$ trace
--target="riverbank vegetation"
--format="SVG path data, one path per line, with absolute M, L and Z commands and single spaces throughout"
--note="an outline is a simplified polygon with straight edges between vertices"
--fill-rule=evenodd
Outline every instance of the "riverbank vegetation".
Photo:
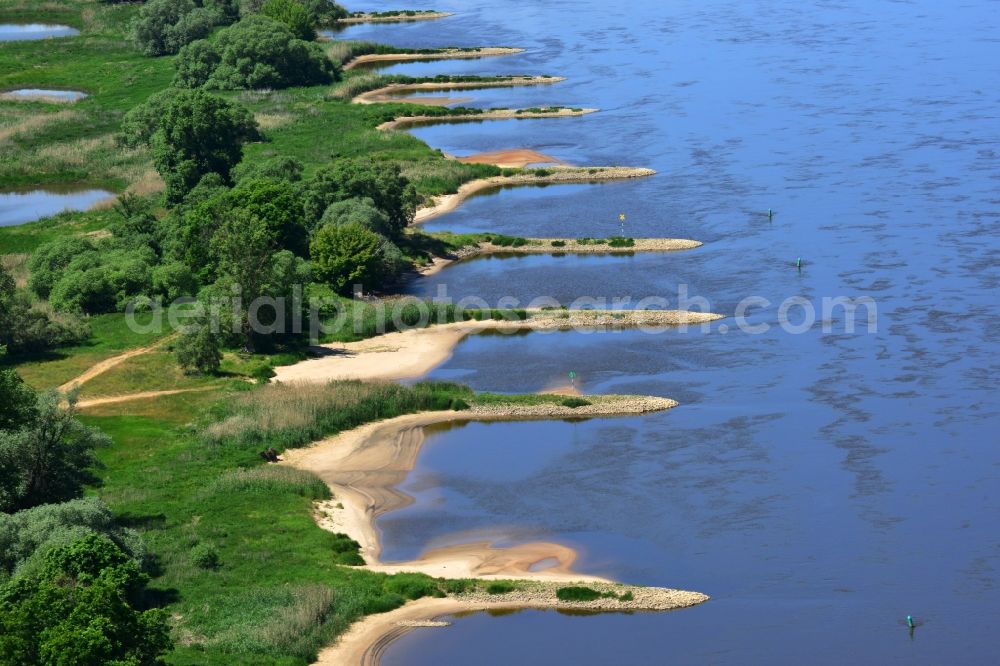
M 377 303 L 349 298 L 354 286 L 376 293 L 410 267 L 427 262 L 437 245 L 409 228 L 417 207 L 474 179 L 514 172 L 451 161 L 408 134 L 380 132 L 378 125 L 415 111 L 434 117 L 477 111 L 397 104 L 351 105 L 354 92 L 388 79 L 343 71 L 342 64 L 363 53 L 388 53 L 389 46 L 316 42 L 317 29 L 348 16 L 347 10 L 323 0 L 154 0 L 144 3 L 8 0 L 0 5 L 0 21 L 65 23 L 82 31 L 75 38 L 0 43 L 0 89 L 27 87 L 81 90 L 89 95 L 69 108 L 48 101 L 0 101 L 0 189 L 20 191 L 83 185 L 113 189 L 118 201 L 94 210 L 63 213 L 0 232 L 0 444 L 0 663 L 172 663 L 304 664 L 355 620 L 422 596 L 455 593 L 477 585 L 410 574 L 389 576 L 347 566 L 360 564 L 357 542 L 319 529 L 312 517 L 313 501 L 330 497 L 326 486 L 310 475 L 270 465 L 272 454 L 377 419 L 424 410 L 462 409 L 501 400 L 450 384 L 378 385 L 349 382 L 296 391 L 266 382 L 272 366 L 306 357 L 303 333 L 252 331 L 245 313 L 233 313 L 220 333 L 201 318 L 179 337 L 166 328 L 129 326 L 125 310 L 135 305 L 140 325 L 152 320 L 155 302 L 191 297 L 204 304 L 239 285 L 244 299 L 317 295 L 358 315 L 324 334 L 324 341 L 358 339 L 420 322 L 421 307 L 404 307 L 399 321 Z M 85 376 L 79 398 L 169 390 L 187 391 L 77 409 L 77 396 L 44 392 Z M 523 317 L 525 313 L 433 307 L 431 321 Z M 449 81 L 476 82 L 478 77 L 447 77 Z

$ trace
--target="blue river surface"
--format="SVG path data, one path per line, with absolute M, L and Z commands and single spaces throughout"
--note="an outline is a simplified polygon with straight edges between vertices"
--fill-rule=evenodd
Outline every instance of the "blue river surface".
M 384 72 L 552 74 L 568 80 L 548 87 L 460 92 L 480 106 L 570 105 L 601 108 L 589 117 L 431 125 L 412 130 L 430 145 L 456 155 L 525 146 L 573 164 L 652 167 L 658 175 L 629 182 L 514 188 L 475 197 L 426 228 L 554 237 L 606 236 L 619 233 L 624 212 L 626 236 L 695 238 L 703 247 L 665 255 L 493 257 L 464 261 L 408 286 L 413 295 L 527 302 L 544 297 L 569 306 L 579 297 L 645 299 L 727 315 L 705 329 L 472 335 L 429 377 L 463 382 L 478 390 L 521 392 L 564 386 L 571 370 L 583 392 L 652 394 L 675 398 L 681 405 L 665 413 L 616 419 L 459 424 L 431 429 L 414 471 L 401 486 L 416 502 L 379 519 L 386 561 L 404 560 L 432 547 L 487 537 L 501 544 L 551 539 L 579 550 L 578 570 L 631 582 L 702 591 L 713 597 L 705 605 L 676 612 L 574 616 L 547 610 L 461 617 L 448 629 L 419 629 L 390 644 L 382 664 L 606 664 L 997 663 L 1000 651 L 990 638 L 1000 621 L 1000 390 L 1000 66 L 1000 3 L 994 0 L 880 2 L 641 0 L 622 7 L 586 0 L 441 0 L 433 8 L 457 13 L 445 20 L 350 27 L 338 36 L 413 46 L 522 46 L 526 53 L 493 59 L 395 64 Z M 830 304 L 836 298 L 869 299 L 854 315 Z M 910 613 L 920 625 L 911 634 L 903 620 Z

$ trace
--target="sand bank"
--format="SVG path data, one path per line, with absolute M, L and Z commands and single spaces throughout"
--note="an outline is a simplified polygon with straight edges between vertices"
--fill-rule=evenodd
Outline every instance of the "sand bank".
M 498 596 L 477 592 L 415 602 L 389 613 L 370 616 L 353 626 L 335 645 L 321 652 L 318 664 L 376 663 L 387 645 L 407 631 L 445 613 L 496 608 L 575 608 L 595 610 L 669 610 L 698 604 L 708 599 L 706 595 L 664 588 L 650 588 L 622 585 L 571 570 L 577 554 L 570 548 L 558 544 L 538 542 L 501 549 L 486 541 L 429 550 L 413 562 L 381 563 L 381 548 L 375 521 L 378 516 L 410 504 L 413 499 L 395 488 L 412 470 L 424 440 L 423 427 L 432 424 L 453 421 L 584 416 L 617 416 L 669 409 L 677 404 L 669 399 L 641 396 L 590 396 L 592 404 L 574 409 L 557 404 L 535 405 L 501 404 L 458 412 L 432 412 L 403 416 L 368 425 L 328 438 L 308 448 L 285 451 L 284 464 L 315 473 L 329 485 L 335 499 L 317 504 L 316 519 L 324 529 L 347 534 L 359 542 L 368 569 L 388 573 L 415 571 L 446 578 L 512 579 L 522 581 L 515 591 Z M 609 597 L 587 602 L 561 602 L 556 596 L 556 589 L 572 582 L 620 595 L 630 591 L 632 599 Z M 550 566 L 536 570 L 542 563 Z
M 491 242 L 484 242 L 477 245 L 464 247 L 447 257 L 437 257 L 427 266 L 416 271 L 421 276 L 430 276 L 455 263 L 478 256 L 491 255 L 564 254 L 612 254 L 627 255 L 639 252 L 668 252 L 692 249 L 702 246 L 701 242 L 683 239 L 656 238 L 634 239 L 634 245 L 627 247 L 613 247 L 607 244 L 580 243 L 578 239 L 528 238 L 526 244 L 517 247 L 495 245 Z
M 551 331 L 567 329 L 656 328 L 701 324 L 721 319 L 722 315 L 708 313 L 661 310 L 636 310 L 608 311 L 592 310 L 550 311 L 532 310 L 528 319 L 512 321 L 472 321 L 443 324 L 391 333 L 357 342 L 328 344 L 312 348 L 322 356 L 275 369 L 274 381 L 324 383 L 335 379 L 400 380 L 419 378 L 448 359 L 459 342 L 472 332 L 488 330 L 522 330 Z
M 555 157 L 526 148 L 518 148 L 479 153 L 463 157 L 453 157 L 456 161 L 468 164 L 491 164 L 503 168 L 522 168 L 532 165 L 566 165 L 562 161 Z
M 475 194 L 485 190 L 515 186 L 564 183 L 587 183 L 647 177 L 657 174 L 655 170 L 643 168 L 608 166 L 604 167 L 546 167 L 546 174 L 525 173 L 509 176 L 499 176 L 471 181 L 462 185 L 456 193 L 436 197 L 432 205 L 424 207 L 417 211 L 414 222 L 419 224 L 453 211 L 464 201 Z
M 525 49 L 500 47 L 487 47 L 476 49 L 448 49 L 432 53 L 403 53 L 369 54 L 357 56 L 342 66 L 344 70 L 349 70 L 361 64 L 375 62 L 398 62 L 444 60 L 449 59 L 474 59 L 484 57 L 493 57 L 511 55 L 523 52 Z
M 531 111 L 516 109 L 501 109 L 487 110 L 480 113 L 458 114 L 439 116 L 418 115 L 414 116 L 403 116 L 381 124 L 376 128 L 385 131 L 395 130 L 404 127 L 424 123 L 449 123 L 496 120 L 554 118 L 573 117 L 587 115 L 596 112 L 600 109 L 592 108 L 575 109 L 562 108 L 552 111 Z
M 437 106 L 442 107 L 467 103 L 473 101 L 473 97 L 453 97 L 435 96 L 433 97 L 404 97 L 393 99 L 392 102 L 428 106 Z
M 367 14 L 339 19 L 335 22 L 344 25 L 367 23 L 408 22 L 412 21 L 435 20 L 452 16 L 455 14 L 448 12 L 421 12 L 423 13 L 406 14 L 402 14 L 387 16 L 380 16 L 371 14 Z
M 398 97 L 406 93 L 452 90 L 468 90 L 553 84 L 564 81 L 566 77 L 526 76 L 517 76 L 501 79 L 488 79 L 477 81 L 433 82 L 426 82 L 407 84 L 397 83 L 360 94 L 353 98 L 353 103 L 366 104 L 403 101 Z

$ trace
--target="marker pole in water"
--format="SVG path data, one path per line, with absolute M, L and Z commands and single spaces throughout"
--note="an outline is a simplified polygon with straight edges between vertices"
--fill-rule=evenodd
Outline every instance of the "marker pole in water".
M 801 271 L 802 265 L 802 261 L 801 257 L 799 257 L 796 263 L 797 269 Z
M 569 377 L 571 382 L 571 387 L 575 389 L 575 384 L 576 372 L 571 370 L 568 374 Z
M 770 207 L 768 210 L 768 217 L 769 221 L 773 221 L 773 211 Z
M 915 624 L 912 615 L 907 615 L 906 622 L 907 620 L 907 626 L 911 629 L 915 628 Z

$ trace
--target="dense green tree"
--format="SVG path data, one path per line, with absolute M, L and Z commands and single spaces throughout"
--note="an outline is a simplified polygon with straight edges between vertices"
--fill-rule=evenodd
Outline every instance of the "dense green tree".
M 30 273 L 29 286 L 40 298 L 47 299 L 53 287 L 71 262 L 87 256 L 97 256 L 96 246 L 89 239 L 70 235 L 43 245 L 34 252 L 28 263 Z
M 377 207 L 371 198 L 353 198 L 336 202 L 327 207 L 320 221 L 320 226 L 327 225 L 342 226 L 348 224 L 357 224 L 383 235 L 392 235 L 396 230 L 392 227 L 388 215 Z
M 209 325 L 203 323 L 182 334 L 175 344 L 175 351 L 179 365 L 187 372 L 193 374 L 215 374 L 219 372 L 222 358 L 218 336 L 211 329 Z
M 286 24 L 265 16 L 252 15 L 220 31 L 212 40 L 199 40 L 184 47 L 179 54 L 176 63 L 175 85 L 186 88 L 204 87 L 214 89 L 280 89 L 295 86 L 309 86 L 329 83 L 339 78 L 338 68 L 327 56 L 318 44 L 298 39 Z
M 356 223 L 340 226 L 328 225 L 320 228 L 313 237 L 310 247 L 310 254 L 313 270 L 317 278 L 328 284 L 338 293 L 349 295 L 356 284 L 368 291 L 380 286 L 385 275 L 383 250 L 388 241 L 382 236 Z
M 36 400 L 33 392 L 29 386 L 25 384 L 16 371 L 10 368 L 0 368 L 0 430 L 8 430 L 17 428 L 33 420 L 36 414 L 35 410 Z
M 186 90 L 175 93 L 164 106 L 151 140 L 156 167 L 166 182 L 168 201 L 179 202 L 206 174 L 217 173 L 228 183 L 231 169 L 241 160 L 243 143 L 259 138 L 256 123 L 249 111 L 238 105 L 200 90 Z
M 99 465 L 94 452 L 95 448 L 109 443 L 109 438 L 98 430 L 83 424 L 75 418 L 75 395 L 67 396 L 68 406 L 64 408 L 60 403 L 63 397 L 54 391 L 38 396 L 36 418 L 17 429 L 0 431 L 0 511 L 6 512 L 17 511 L 46 503 L 61 502 L 79 497 L 85 484 L 95 481 L 92 470 Z
M 345 18 L 349 16 L 349 12 L 341 5 L 331 0 L 302 0 L 302 3 L 315 25 L 331 24 L 339 19 Z
M 221 282 L 230 293 L 236 292 L 240 294 L 243 305 L 239 328 L 246 349 L 253 351 L 256 347 L 255 338 L 259 333 L 249 315 L 255 299 L 266 297 L 287 297 L 292 284 L 275 284 L 275 262 L 279 255 L 293 255 L 287 250 L 282 250 L 280 242 L 284 230 L 275 221 L 251 207 L 240 207 L 225 212 L 211 242 L 211 252 L 215 260 Z
M 131 300 L 138 296 L 148 296 L 151 292 L 153 268 L 159 259 L 151 247 L 141 244 L 137 247 L 122 246 L 108 242 L 98 253 L 73 260 L 64 270 L 62 275 L 52 288 L 49 299 L 53 307 L 60 311 L 93 314 L 123 311 Z
M 209 35 L 214 26 L 224 21 L 225 17 L 219 12 L 210 8 L 200 7 L 192 0 L 149 0 L 140 9 L 132 28 L 132 37 L 144 55 L 157 56 L 177 53 L 184 45 Z
M 269 252 L 286 249 L 300 255 L 307 253 L 307 237 L 300 198 L 292 184 L 287 181 L 262 178 L 249 178 L 240 181 L 232 190 L 220 189 L 175 217 L 169 243 L 171 255 L 186 264 L 202 285 L 214 282 L 220 275 L 221 258 L 218 253 L 222 239 L 215 239 L 225 221 L 234 215 L 257 220 L 273 243 Z
M 299 182 L 302 178 L 304 167 L 301 161 L 291 157 L 280 156 L 262 160 L 243 160 L 233 171 L 234 180 L 238 181 L 261 178 L 272 180 L 283 180 L 291 182 Z
M 197 280 L 190 267 L 180 261 L 169 261 L 155 267 L 152 272 L 152 295 L 161 297 L 167 304 L 183 297 L 194 297 L 197 293 L 198 287 Z
M 44 563 L 37 572 L 14 578 L 0 588 L 0 664 L 36 664 L 44 666 L 80 665 L 149 666 L 161 663 L 159 657 L 171 647 L 166 615 L 161 609 L 141 610 L 148 578 L 133 559 L 109 538 L 101 534 L 91 533 L 68 545 L 52 548 L 44 555 Z
M 34 392 L 12 368 L 0 366 L 0 430 L 16 429 L 33 421 L 37 415 L 36 408 L 37 399 Z M 0 363 L 6 354 L 6 347 L 0 344 Z
M 65 344 L 79 342 L 89 336 L 89 330 L 86 325 L 75 317 L 55 314 L 41 306 L 35 304 L 24 290 L 18 290 L 12 277 L 0 265 L 0 347 L 12 353 L 20 353 L 40 351 Z M 8 382 L 13 380 L 8 377 L 8 381 L 0 379 L 5 386 L 13 386 Z M 5 420 L 0 415 L 0 428 Z M 4 394 L 0 392 L 0 403 Z
M 91 533 L 99 533 L 108 536 L 134 560 L 140 563 L 144 561 L 146 550 L 137 532 L 119 526 L 107 505 L 97 498 L 82 498 L 61 503 L 42 505 L 11 514 L 0 513 L 0 581 L 9 576 L 36 570 L 41 563 L 45 554 L 50 548 L 68 545 Z
M 261 14 L 280 22 L 287 26 L 296 38 L 312 42 L 316 37 L 315 22 L 313 18 L 301 3 L 296 0 L 266 0 L 259 10 Z
M 307 220 L 315 224 L 331 204 L 354 198 L 368 199 L 388 217 L 388 225 L 384 232 L 391 238 L 397 237 L 413 220 L 418 200 L 415 188 L 402 174 L 398 165 L 367 160 L 339 160 L 319 170 L 303 187 L 303 205 Z

